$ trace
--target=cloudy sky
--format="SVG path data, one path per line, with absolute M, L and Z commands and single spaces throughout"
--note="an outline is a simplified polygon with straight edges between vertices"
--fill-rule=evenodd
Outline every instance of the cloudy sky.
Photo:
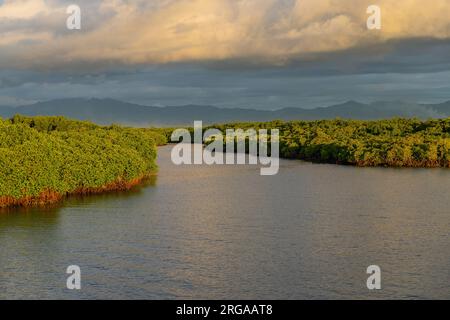
M 350 100 L 367 102 L 378 100 L 401 100 L 419 102 L 439 102 L 450 100 L 450 0 L 289 0 L 0 0 L 0 105 L 18 105 L 65 97 L 104 97 L 151 105 L 212 104 L 217 106 L 274 109 L 285 107 L 317 107 Z M 82 30 L 67 30 L 67 6 L 77 4 L 81 9 Z M 367 7 L 374 4 L 381 8 L 381 30 L 367 30 Z

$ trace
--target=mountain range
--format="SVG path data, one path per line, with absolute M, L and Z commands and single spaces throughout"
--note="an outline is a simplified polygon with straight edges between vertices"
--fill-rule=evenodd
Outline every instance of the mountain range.
M 333 119 L 334 118 L 371 120 L 398 117 L 404 117 L 409 118 L 416 117 L 421 119 L 450 117 L 450 101 L 438 104 L 421 104 L 393 101 L 380 101 L 367 104 L 354 101 L 350 101 L 340 104 L 313 109 L 295 108 L 284 108 L 272 111 L 240 108 L 219 108 L 214 106 L 200 105 L 193 105 L 158 107 L 135 104 L 112 99 L 94 99 L 72 98 L 40 102 L 29 105 L 14 107 L 0 106 L 0 117 L 9 118 L 16 114 L 32 116 L 39 115 L 59 115 L 82 120 L 88 120 L 101 124 L 108 124 L 115 123 L 136 126 L 161 126 L 192 125 L 194 120 L 201 120 L 206 124 L 242 121 L 301 120 Z

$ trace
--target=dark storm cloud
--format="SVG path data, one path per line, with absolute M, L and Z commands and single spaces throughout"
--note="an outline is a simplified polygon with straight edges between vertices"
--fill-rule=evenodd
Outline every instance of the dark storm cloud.
M 308 76 L 346 74 L 385 73 L 416 73 L 437 72 L 450 70 L 450 39 L 414 38 L 416 39 L 406 39 L 391 40 L 384 43 L 343 50 L 324 53 L 316 53 L 299 57 L 295 56 L 286 57 L 283 66 L 268 66 L 265 60 L 258 57 L 251 59 L 231 59 L 224 61 L 211 61 L 202 63 L 209 68 L 229 71 L 250 70 L 261 70 L 265 73 L 277 72 L 281 68 L 286 75 L 299 76 Z
M 416 102 L 439 102 L 450 99 L 450 71 L 419 73 L 381 73 L 336 75 L 298 76 L 291 70 L 257 70 L 235 71 L 205 69 L 197 66 L 171 66 L 153 67 L 138 71 L 114 72 L 81 76 L 63 75 L 45 75 L 41 73 L 16 75 L 13 71 L 8 76 L 0 71 L 0 105 L 30 103 L 36 101 L 73 97 L 84 97 L 113 98 L 148 105 L 210 104 L 225 107 L 238 107 L 272 109 L 284 107 L 302 107 L 306 108 L 324 106 L 353 99 L 365 102 L 377 100 L 400 100 Z M 17 101 L 13 101 L 12 97 L 16 97 Z

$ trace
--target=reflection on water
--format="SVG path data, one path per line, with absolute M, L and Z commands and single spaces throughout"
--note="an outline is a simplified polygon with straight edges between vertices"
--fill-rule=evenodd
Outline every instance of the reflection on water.
M 190 298 L 283 298 L 292 299 L 339 298 L 450 298 L 448 282 L 450 274 L 450 199 L 447 194 L 450 184 L 450 171 L 439 169 L 407 169 L 361 168 L 312 164 L 296 161 L 281 161 L 279 175 L 260 177 L 258 166 L 173 166 L 170 160 L 170 146 L 160 150 L 160 174 L 146 186 L 130 192 L 68 199 L 60 207 L 3 211 L 0 215 L 0 298 L 124 298 L 157 299 Z M 82 291 L 65 290 L 66 269 L 72 263 L 82 268 Z M 382 268 L 382 290 L 373 292 L 366 289 L 366 267 L 373 263 Z

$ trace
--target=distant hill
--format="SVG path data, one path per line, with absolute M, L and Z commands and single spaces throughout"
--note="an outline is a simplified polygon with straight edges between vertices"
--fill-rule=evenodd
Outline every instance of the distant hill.
M 134 104 L 111 99 L 89 99 L 73 98 L 40 102 L 30 105 L 15 107 L 0 107 L 0 116 L 6 118 L 19 114 L 32 116 L 39 115 L 59 115 L 82 120 L 89 120 L 101 124 L 121 123 L 126 125 L 145 126 L 171 126 L 192 124 L 194 120 L 201 120 L 206 124 L 240 121 L 268 121 L 277 119 L 284 120 L 303 120 L 332 119 L 337 117 L 349 119 L 382 119 L 396 117 L 416 117 L 421 119 L 450 117 L 450 101 L 439 104 L 430 105 L 400 102 L 387 102 L 383 101 L 366 104 L 354 101 L 350 101 L 340 104 L 327 107 L 311 109 L 295 108 L 285 108 L 273 111 L 237 108 L 218 108 L 213 106 L 191 105 L 168 107 L 157 107 Z

